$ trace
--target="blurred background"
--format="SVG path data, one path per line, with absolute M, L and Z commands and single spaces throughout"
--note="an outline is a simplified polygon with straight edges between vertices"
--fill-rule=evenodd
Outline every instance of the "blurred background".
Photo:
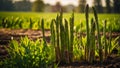
M 120 13 L 120 0 L 0 0 L 0 11 L 13 11 L 17 12 L 15 11 L 28 12 L 57 12 L 62 8 L 64 12 L 71 12 L 74 8 L 75 12 L 83 13 L 84 11 L 85 5 L 88 4 L 89 4 L 90 7 L 95 6 L 98 12 L 101 13 Z M 90 11 L 91 13 L 91 10 Z

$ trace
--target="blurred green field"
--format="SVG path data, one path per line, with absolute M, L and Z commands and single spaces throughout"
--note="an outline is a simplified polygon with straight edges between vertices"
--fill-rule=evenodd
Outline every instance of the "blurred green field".
M 28 22 L 29 19 L 31 18 L 34 22 L 38 22 L 39 20 L 43 18 L 45 20 L 45 24 L 47 24 L 45 28 L 50 28 L 48 25 L 50 24 L 51 20 L 56 18 L 57 14 L 60 14 L 58 13 L 42 13 L 36 12 L 38 13 L 34 12 L 0 12 L 0 23 L 2 26 L 1 22 L 2 24 L 2 19 L 5 18 L 9 18 L 7 19 L 12 20 L 13 18 L 16 19 L 14 18 L 19 18 L 25 22 L 23 23 Z M 101 26 L 104 20 L 107 20 L 108 24 L 112 24 L 112 27 L 114 23 L 114 30 L 118 31 L 120 26 L 120 14 L 98 14 L 99 21 L 100 25 Z M 85 22 L 85 14 L 84 13 L 80 14 L 82 13 L 75 13 L 75 26 L 77 26 L 81 24 L 79 23 L 83 23 L 84 26 L 85 24 L 84 25 Z M 68 20 L 69 20 L 70 17 L 72 13 L 64 13 L 64 18 Z M 91 17 L 89 19 L 93 18 L 94 17 L 92 13 L 88 16 Z M 36 29 L 36 26 L 32 27 Z M 85 28 L 86 27 L 82 28 L 85 29 Z M 28 28 L 27 26 L 26 28 Z M 102 27 L 101 28 L 102 30 Z

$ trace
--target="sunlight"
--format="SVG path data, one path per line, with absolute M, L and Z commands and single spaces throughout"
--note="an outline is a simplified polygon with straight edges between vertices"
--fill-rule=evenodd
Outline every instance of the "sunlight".
M 75 6 L 78 6 L 79 2 L 79 0 L 43 0 L 45 4 L 49 4 L 53 5 L 57 4 L 55 3 L 59 1 L 63 6 L 71 4 Z M 89 4 L 90 8 L 91 7 L 93 6 L 92 2 L 93 4 L 93 0 L 87 0 L 87 2 L 85 3 Z M 105 6 L 105 4 L 104 0 L 102 0 L 102 5 Z M 31 0 L 29 1 L 34 2 L 36 0 Z M 19 0 L 12 0 L 15 1 L 21 1 Z
M 93 0 L 87 0 L 87 4 L 89 4 L 89 6 L 92 6 Z
M 71 4 L 75 6 L 78 6 L 78 0 L 44 0 L 45 3 L 48 3 L 52 5 L 53 5 L 57 4 L 55 3 L 59 1 L 62 5 L 66 5 Z
M 71 4 L 75 6 L 78 6 L 79 0 L 43 0 L 44 2 L 44 3 L 53 5 L 57 4 L 55 3 L 59 1 L 62 5 L 67 5 Z M 89 4 L 89 6 L 92 6 L 93 0 L 87 0 L 87 4 Z M 30 0 L 32 2 L 36 0 Z M 18 0 L 13 0 L 16 1 L 20 1 Z

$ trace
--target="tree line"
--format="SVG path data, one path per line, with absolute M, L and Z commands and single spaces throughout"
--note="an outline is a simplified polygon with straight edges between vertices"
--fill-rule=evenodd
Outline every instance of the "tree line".
M 93 6 L 95 6 L 96 10 L 97 8 L 98 13 L 104 13 L 102 12 L 111 13 L 120 13 L 120 0 L 104 0 L 105 2 L 105 6 L 103 6 L 102 0 L 93 0 Z M 83 8 L 85 7 L 86 1 L 87 0 L 79 0 L 79 12 L 84 12 Z
M 30 2 L 30 0 L 24 0 L 13 2 L 13 0 L 0 0 L 0 11 L 32 11 L 39 12 L 43 12 L 45 7 L 46 7 L 46 4 L 44 4 L 43 0 L 35 0 L 34 2 Z M 103 0 L 105 1 L 105 5 L 107 6 L 103 6 L 102 4 L 102 0 L 93 0 L 93 6 L 95 6 L 98 12 L 101 13 L 105 12 L 108 13 L 120 13 L 120 0 Z M 86 4 L 86 0 L 79 0 L 79 6 L 77 8 L 78 12 L 79 12 L 83 13 L 84 11 L 84 9 Z M 61 7 L 62 5 L 61 4 L 57 2 L 56 5 L 57 7 L 56 8 L 58 9 L 58 3 Z
M 0 0 L 0 11 L 38 11 L 42 12 L 44 8 L 44 2 L 41 0 L 35 0 L 32 4 L 32 2 L 29 1 L 31 0 L 25 0 L 15 1 L 15 2 L 12 0 Z

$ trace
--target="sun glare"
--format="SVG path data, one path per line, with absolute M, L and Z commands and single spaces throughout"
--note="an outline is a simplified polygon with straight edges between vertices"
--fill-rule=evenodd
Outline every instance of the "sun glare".
M 77 6 L 78 6 L 78 4 L 79 0 L 44 0 L 45 3 L 48 3 L 53 5 L 57 2 L 59 1 L 62 5 L 74 4 L 72 5 Z M 92 5 L 93 0 L 87 0 L 87 5 L 88 3 L 91 7 Z
M 66 5 L 71 4 L 75 6 L 78 6 L 79 0 L 43 0 L 45 4 L 46 3 L 51 4 L 51 5 L 55 5 L 57 1 L 58 2 L 59 1 L 62 5 Z M 92 5 L 93 0 L 87 0 L 87 4 L 89 4 L 89 6 L 93 6 Z M 32 2 L 36 0 L 30 0 Z M 16 0 L 14 1 L 18 1 L 20 0 Z
M 94 1 L 90 0 L 87 0 L 87 4 L 89 4 L 89 6 L 92 6 L 92 2 Z

